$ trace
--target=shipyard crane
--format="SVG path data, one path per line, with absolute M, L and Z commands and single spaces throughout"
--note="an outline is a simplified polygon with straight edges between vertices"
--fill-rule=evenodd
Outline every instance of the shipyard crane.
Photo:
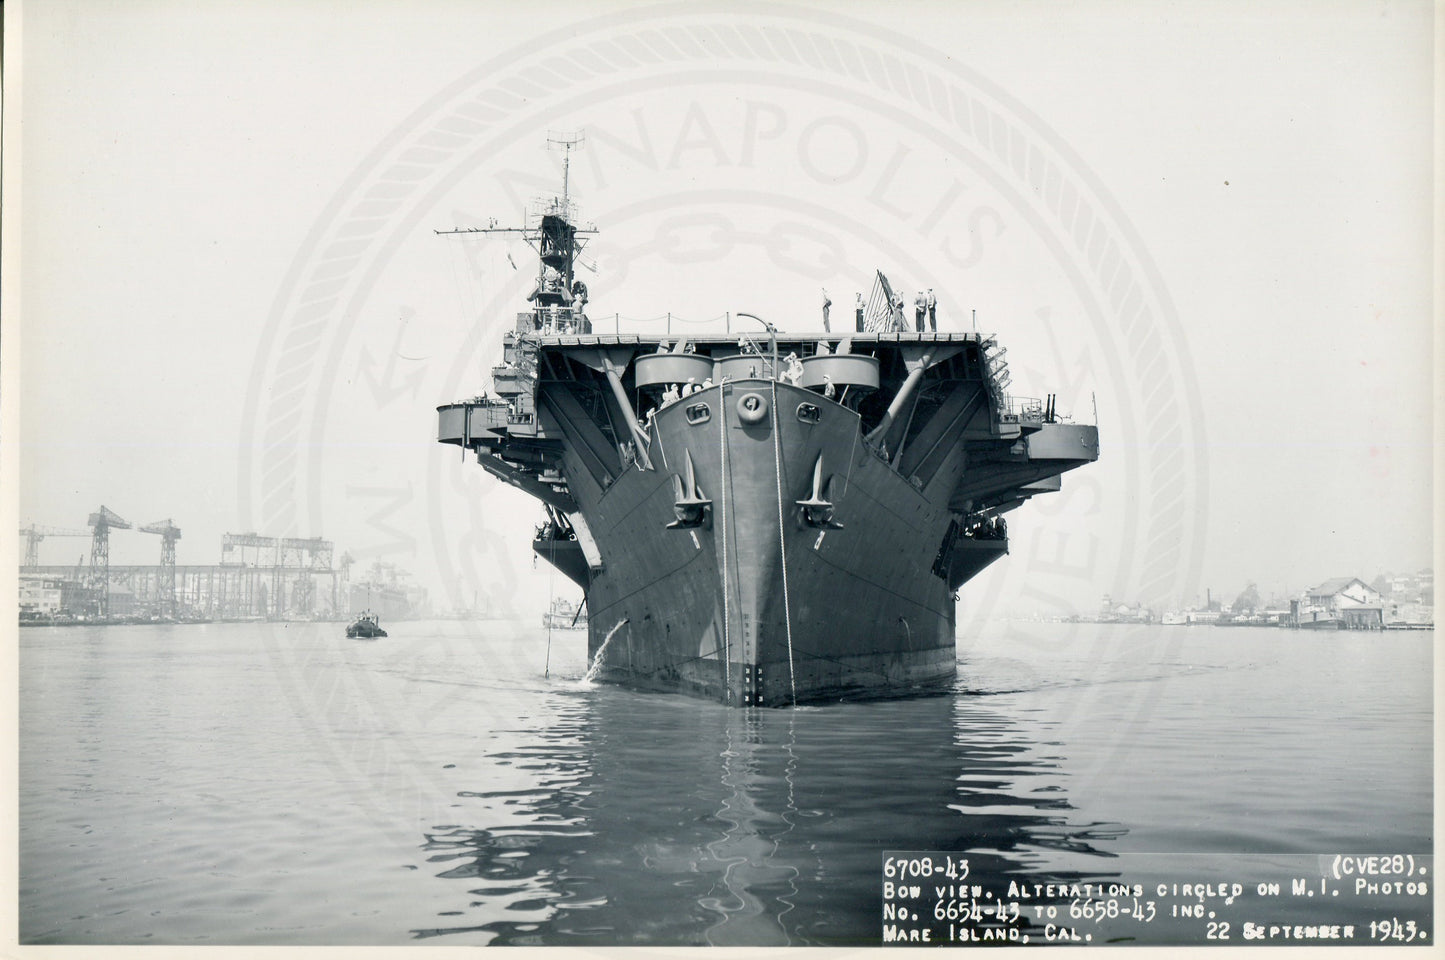
M 181 530 L 169 518 L 139 527 L 140 532 L 155 534 L 161 536 L 162 544 L 158 590 L 162 615 L 172 617 L 176 614 L 175 544 L 181 537 Z
M 99 510 L 89 515 L 88 524 L 93 530 L 90 575 L 90 586 L 92 590 L 99 589 L 98 610 L 102 618 L 108 618 L 109 576 L 109 533 L 111 529 L 131 529 L 133 525 L 102 505 Z
M 88 538 L 92 536 L 91 532 L 87 530 L 74 530 L 31 523 L 29 526 L 20 528 L 19 533 L 26 538 L 26 549 L 24 567 L 33 568 L 39 566 L 38 549 L 39 543 L 47 537 L 81 537 Z

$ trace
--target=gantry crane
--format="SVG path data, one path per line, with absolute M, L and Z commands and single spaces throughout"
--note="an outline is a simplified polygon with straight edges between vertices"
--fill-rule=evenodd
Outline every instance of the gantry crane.
M 92 529 L 92 543 L 90 577 L 90 586 L 93 592 L 98 589 L 98 611 L 102 618 L 108 618 L 109 576 L 109 555 L 108 548 L 109 530 L 114 529 L 131 529 L 132 525 L 102 505 L 98 511 L 89 515 L 88 524 Z
M 92 536 L 91 532 L 87 530 L 74 530 L 35 524 L 33 523 L 26 527 L 20 528 L 19 533 L 26 538 L 26 549 L 24 567 L 33 568 L 39 565 L 38 549 L 39 543 L 47 537 L 83 537 L 88 538 Z
M 155 534 L 162 536 L 162 546 L 158 590 L 162 616 L 174 617 L 177 611 L 176 597 L 175 558 L 175 542 L 181 538 L 181 530 L 168 518 L 139 527 L 140 532 Z

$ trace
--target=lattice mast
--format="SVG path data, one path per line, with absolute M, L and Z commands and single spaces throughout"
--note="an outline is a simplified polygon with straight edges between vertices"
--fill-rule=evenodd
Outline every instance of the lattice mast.
M 570 152 L 585 144 L 585 137 L 578 132 L 570 134 L 548 133 L 548 146 L 563 150 L 561 195 L 532 202 L 522 227 L 500 226 L 494 220 L 484 227 L 467 227 L 434 231 L 438 235 L 481 234 L 512 234 L 520 236 L 538 255 L 536 287 L 528 299 L 534 304 L 535 318 L 539 328 L 546 324 L 555 330 L 557 321 L 576 322 L 582 318 L 588 296 L 585 284 L 580 283 L 575 275 L 576 264 L 587 241 L 598 231 L 593 227 L 579 225 L 579 214 L 570 197 Z
M 562 195 L 543 213 L 540 224 L 542 235 L 539 250 L 539 282 L 545 280 L 546 270 L 549 266 L 562 276 L 562 289 L 568 292 L 568 305 L 574 279 L 574 265 L 576 256 L 585 240 L 579 242 L 570 203 L 570 151 L 584 144 L 585 138 L 579 133 L 567 136 L 549 132 L 548 145 L 561 148 L 563 152 L 563 178 Z

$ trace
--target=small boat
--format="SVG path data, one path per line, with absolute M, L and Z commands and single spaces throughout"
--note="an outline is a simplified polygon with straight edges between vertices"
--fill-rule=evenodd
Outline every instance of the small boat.
M 347 638 L 364 639 L 371 639 L 388 636 L 387 632 L 380 627 L 378 617 L 368 612 L 362 614 L 357 620 L 347 627 L 346 634 Z

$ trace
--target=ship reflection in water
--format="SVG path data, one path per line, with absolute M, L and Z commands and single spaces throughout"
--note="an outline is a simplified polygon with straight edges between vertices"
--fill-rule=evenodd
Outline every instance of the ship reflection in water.
M 413 931 L 420 938 L 487 931 L 503 944 L 748 946 L 878 944 L 884 851 L 967 851 L 971 882 L 1002 891 L 1011 879 L 1030 884 L 1115 877 L 1097 844 L 1124 834 L 1121 825 L 1076 821 L 1053 745 L 1025 731 L 989 705 L 990 696 L 968 694 L 779 711 L 740 711 L 668 697 L 582 691 L 549 729 L 486 758 L 491 765 L 524 767 L 537 775 L 535 789 L 464 792 L 461 812 L 488 826 L 442 825 L 426 836 L 425 848 L 445 879 L 467 885 L 470 922 Z M 1063 860 L 1092 862 L 1098 872 L 1056 869 Z
M 1413 920 L 1430 932 L 1428 897 L 1406 893 L 1297 897 L 1291 878 L 1318 877 L 1324 853 L 1428 854 L 1432 847 L 1433 633 L 1260 631 L 1091 624 L 1004 625 L 960 644 L 959 680 L 949 695 L 765 711 L 587 682 L 583 638 L 554 642 L 546 677 L 542 628 L 529 616 L 525 625 L 408 622 L 405 637 L 371 644 L 345 640 L 335 624 L 161 626 L 38 628 L 20 636 L 19 933 L 24 944 L 377 944 L 878 945 L 885 934 L 884 854 L 935 850 L 969 858 L 969 882 L 1011 900 L 1009 880 L 1029 885 L 1023 921 L 1038 930 L 1039 884 L 1070 880 L 1136 887 L 1158 906 L 1154 922 L 1095 923 L 1095 942 L 1127 937 L 1157 945 L 1201 945 L 1216 908 L 1241 936 L 1240 924 L 1355 924 L 1361 941 L 1381 916 Z M 1160 893 L 1161 885 L 1228 882 L 1248 888 L 1234 908 Z M 1262 881 L 1281 882 L 1283 896 L 1255 896 Z M 1051 898 L 1066 923 L 1072 897 Z

